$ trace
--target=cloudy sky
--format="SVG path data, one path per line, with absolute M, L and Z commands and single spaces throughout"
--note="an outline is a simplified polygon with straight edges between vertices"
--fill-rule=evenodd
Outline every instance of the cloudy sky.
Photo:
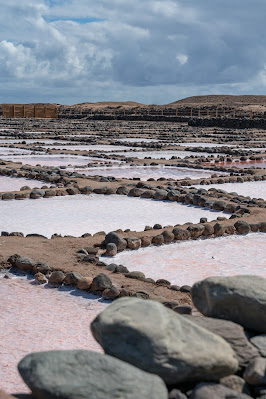
M 0 103 L 53 102 L 67 104 L 113 100 L 120 101 L 132 100 L 144 103 L 168 103 L 188 96 L 204 94 L 266 94 L 266 0 L 258 0 L 83 0 L 0 0 Z

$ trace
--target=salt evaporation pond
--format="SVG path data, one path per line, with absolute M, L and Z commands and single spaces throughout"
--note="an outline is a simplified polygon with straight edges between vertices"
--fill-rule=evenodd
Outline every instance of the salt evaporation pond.
M 93 234 L 103 229 L 106 233 L 113 230 L 130 228 L 132 230 L 142 231 L 147 224 L 153 226 L 156 222 L 165 225 L 169 225 L 182 224 L 188 222 L 198 223 L 201 217 L 207 217 L 209 221 L 215 219 L 219 216 L 224 216 L 229 217 L 229 215 L 214 211 L 170 201 L 159 201 L 141 198 L 113 195 L 102 195 L 92 194 L 88 196 L 84 195 L 80 195 L 39 199 L 26 199 L 22 201 L 0 201 L 0 231 L 2 230 L 10 232 L 15 231 L 20 231 L 25 234 L 36 233 L 49 237 L 56 232 L 65 235 L 80 236 L 85 233 L 89 233 Z
M 212 188 L 220 189 L 229 192 L 234 192 L 240 195 L 252 197 L 250 198 L 262 198 L 266 201 L 266 181 L 256 181 L 254 182 L 232 183 L 215 184 L 205 185 L 196 185 L 193 187 L 202 188 L 208 190 Z
M 116 150 L 120 151 L 125 150 L 130 147 L 123 146 L 105 145 L 98 145 L 84 144 L 72 145 L 74 144 L 66 145 L 62 145 L 62 143 L 59 144 L 61 145 L 45 145 L 45 148 L 55 149 L 66 150 L 71 150 L 76 151 L 74 150 L 85 151 L 105 151 Z
M 235 147 L 238 145 L 234 145 L 229 143 L 217 144 L 219 143 L 200 142 L 183 142 L 177 144 L 181 146 L 192 147 L 204 147 L 208 148 L 217 147 Z
M 1 299 L 0 306 L 1 317 L 0 364 L 1 388 L 9 393 L 22 392 L 28 392 L 29 390 L 22 380 L 17 370 L 17 365 L 20 360 L 29 353 L 33 352 L 53 350 L 86 349 L 96 351 L 101 351 L 100 347 L 93 337 L 90 331 L 90 324 L 97 315 L 107 306 L 108 302 L 100 300 L 96 297 L 90 294 L 68 288 L 55 289 L 37 285 L 21 278 L 6 279 L 0 276 L 0 295 Z
M 64 155 L 54 154 L 49 155 L 33 155 L 17 156 L 14 161 L 18 162 L 22 162 L 24 164 L 35 166 L 38 164 L 42 166 L 58 166 L 79 165 L 86 165 L 90 163 L 99 162 L 104 162 L 105 160 L 101 158 L 92 157 L 86 156 Z M 15 159 L 10 156 L 7 156 L 3 159 L 12 161 Z
M 206 178 L 210 177 L 214 172 L 210 170 L 210 171 L 199 169 L 168 167 L 159 166 L 157 167 L 150 167 L 136 166 L 128 167 L 122 166 L 120 167 L 98 167 L 87 169 L 75 169 L 76 172 L 87 175 L 96 176 L 94 175 L 107 176 L 113 176 L 117 178 L 139 178 L 144 181 L 146 181 L 150 178 L 158 179 L 160 177 L 176 179 L 192 178 L 190 179 Z
M 164 158 L 169 161 L 173 156 L 181 158 L 190 157 L 190 156 L 199 157 L 203 156 L 206 157 L 210 156 L 211 154 L 206 153 L 202 152 L 199 153 L 187 151 L 171 150 L 166 150 L 162 151 L 136 151 L 116 152 L 108 153 L 108 155 L 118 155 L 128 157 L 143 159 L 149 157 L 153 159 L 157 159 Z M 214 154 L 217 155 L 219 154 Z
M 22 149 L 18 148 L 0 147 L 0 156 L 4 156 L 13 154 L 14 155 L 24 155 L 28 154 L 32 152 L 32 150 Z
M 186 284 L 191 285 L 195 282 L 210 276 L 232 275 L 243 274 L 258 275 L 266 278 L 266 264 L 265 249 L 266 237 L 264 233 L 253 233 L 246 236 L 231 236 L 212 239 L 183 241 L 171 244 L 155 247 L 142 248 L 136 251 L 123 251 L 111 259 L 102 257 L 103 262 L 121 264 L 125 266 L 131 271 L 142 271 L 148 277 L 156 280 L 161 278 L 166 279 L 172 283 L 181 286 Z
M 0 176 L 0 192 L 13 191 L 19 191 L 21 187 L 25 186 L 29 186 L 31 188 L 38 187 L 42 187 L 42 186 L 47 184 L 47 183 L 35 180 L 28 179 L 24 178 L 19 178 L 4 176 Z
M 134 143 L 139 142 L 156 142 L 160 141 L 158 139 L 154 139 L 142 138 L 141 137 L 137 138 L 131 138 L 127 137 L 125 138 L 119 138 L 117 139 L 121 142 L 130 142 Z

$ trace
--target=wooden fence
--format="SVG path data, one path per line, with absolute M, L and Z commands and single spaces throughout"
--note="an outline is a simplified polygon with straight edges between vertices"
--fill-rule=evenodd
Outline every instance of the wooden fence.
M 57 106 L 53 105 L 46 105 L 24 104 L 26 105 L 20 104 L 3 104 L 3 117 L 10 118 L 52 118 L 50 119 L 58 118 L 58 111 Z

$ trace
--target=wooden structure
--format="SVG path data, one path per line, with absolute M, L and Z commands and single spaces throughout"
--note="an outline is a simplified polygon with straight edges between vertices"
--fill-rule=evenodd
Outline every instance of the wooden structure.
M 50 104 L 3 104 L 3 117 L 10 118 L 48 118 L 53 119 L 58 118 L 58 110 L 56 105 Z

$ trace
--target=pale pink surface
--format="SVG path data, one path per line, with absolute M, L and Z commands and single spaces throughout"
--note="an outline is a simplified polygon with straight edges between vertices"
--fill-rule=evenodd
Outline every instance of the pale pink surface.
M 8 279 L 0 278 L 0 294 L 1 298 L 0 307 L 1 320 L 0 327 L 0 364 L 1 388 L 10 393 L 19 392 L 24 392 L 28 390 L 17 371 L 17 364 L 24 356 L 31 352 L 61 349 L 85 349 L 97 351 L 101 351 L 100 347 L 91 335 L 90 328 L 90 323 L 106 306 L 106 302 L 101 302 L 91 295 L 78 296 L 70 295 L 70 291 L 60 292 L 54 288 L 47 288 L 33 284 L 25 279 L 16 278 Z M 81 291 L 72 291 L 77 293 Z
M 246 236 L 232 236 L 203 240 L 179 242 L 159 247 L 153 246 L 146 248 L 142 248 L 136 251 L 123 251 L 111 259 L 108 263 L 124 264 L 131 271 L 142 271 L 148 277 L 156 280 L 162 278 L 169 280 L 173 284 L 181 285 L 190 284 L 210 276 L 221 275 L 231 275 L 242 274 L 257 275 L 266 277 L 266 256 L 265 251 L 266 237 L 265 233 L 253 233 Z M 107 258 L 102 257 L 102 261 L 107 262 Z
M 17 178 L 5 176 L 0 176 L 0 192 L 11 191 L 16 191 L 20 190 L 20 188 L 24 186 L 28 186 L 32 188 L 37 187 L 41 187 L 48 184 L 46 183 L 48 182 L 43 182 L 35 180 L 32 180 L 24 178 Z

